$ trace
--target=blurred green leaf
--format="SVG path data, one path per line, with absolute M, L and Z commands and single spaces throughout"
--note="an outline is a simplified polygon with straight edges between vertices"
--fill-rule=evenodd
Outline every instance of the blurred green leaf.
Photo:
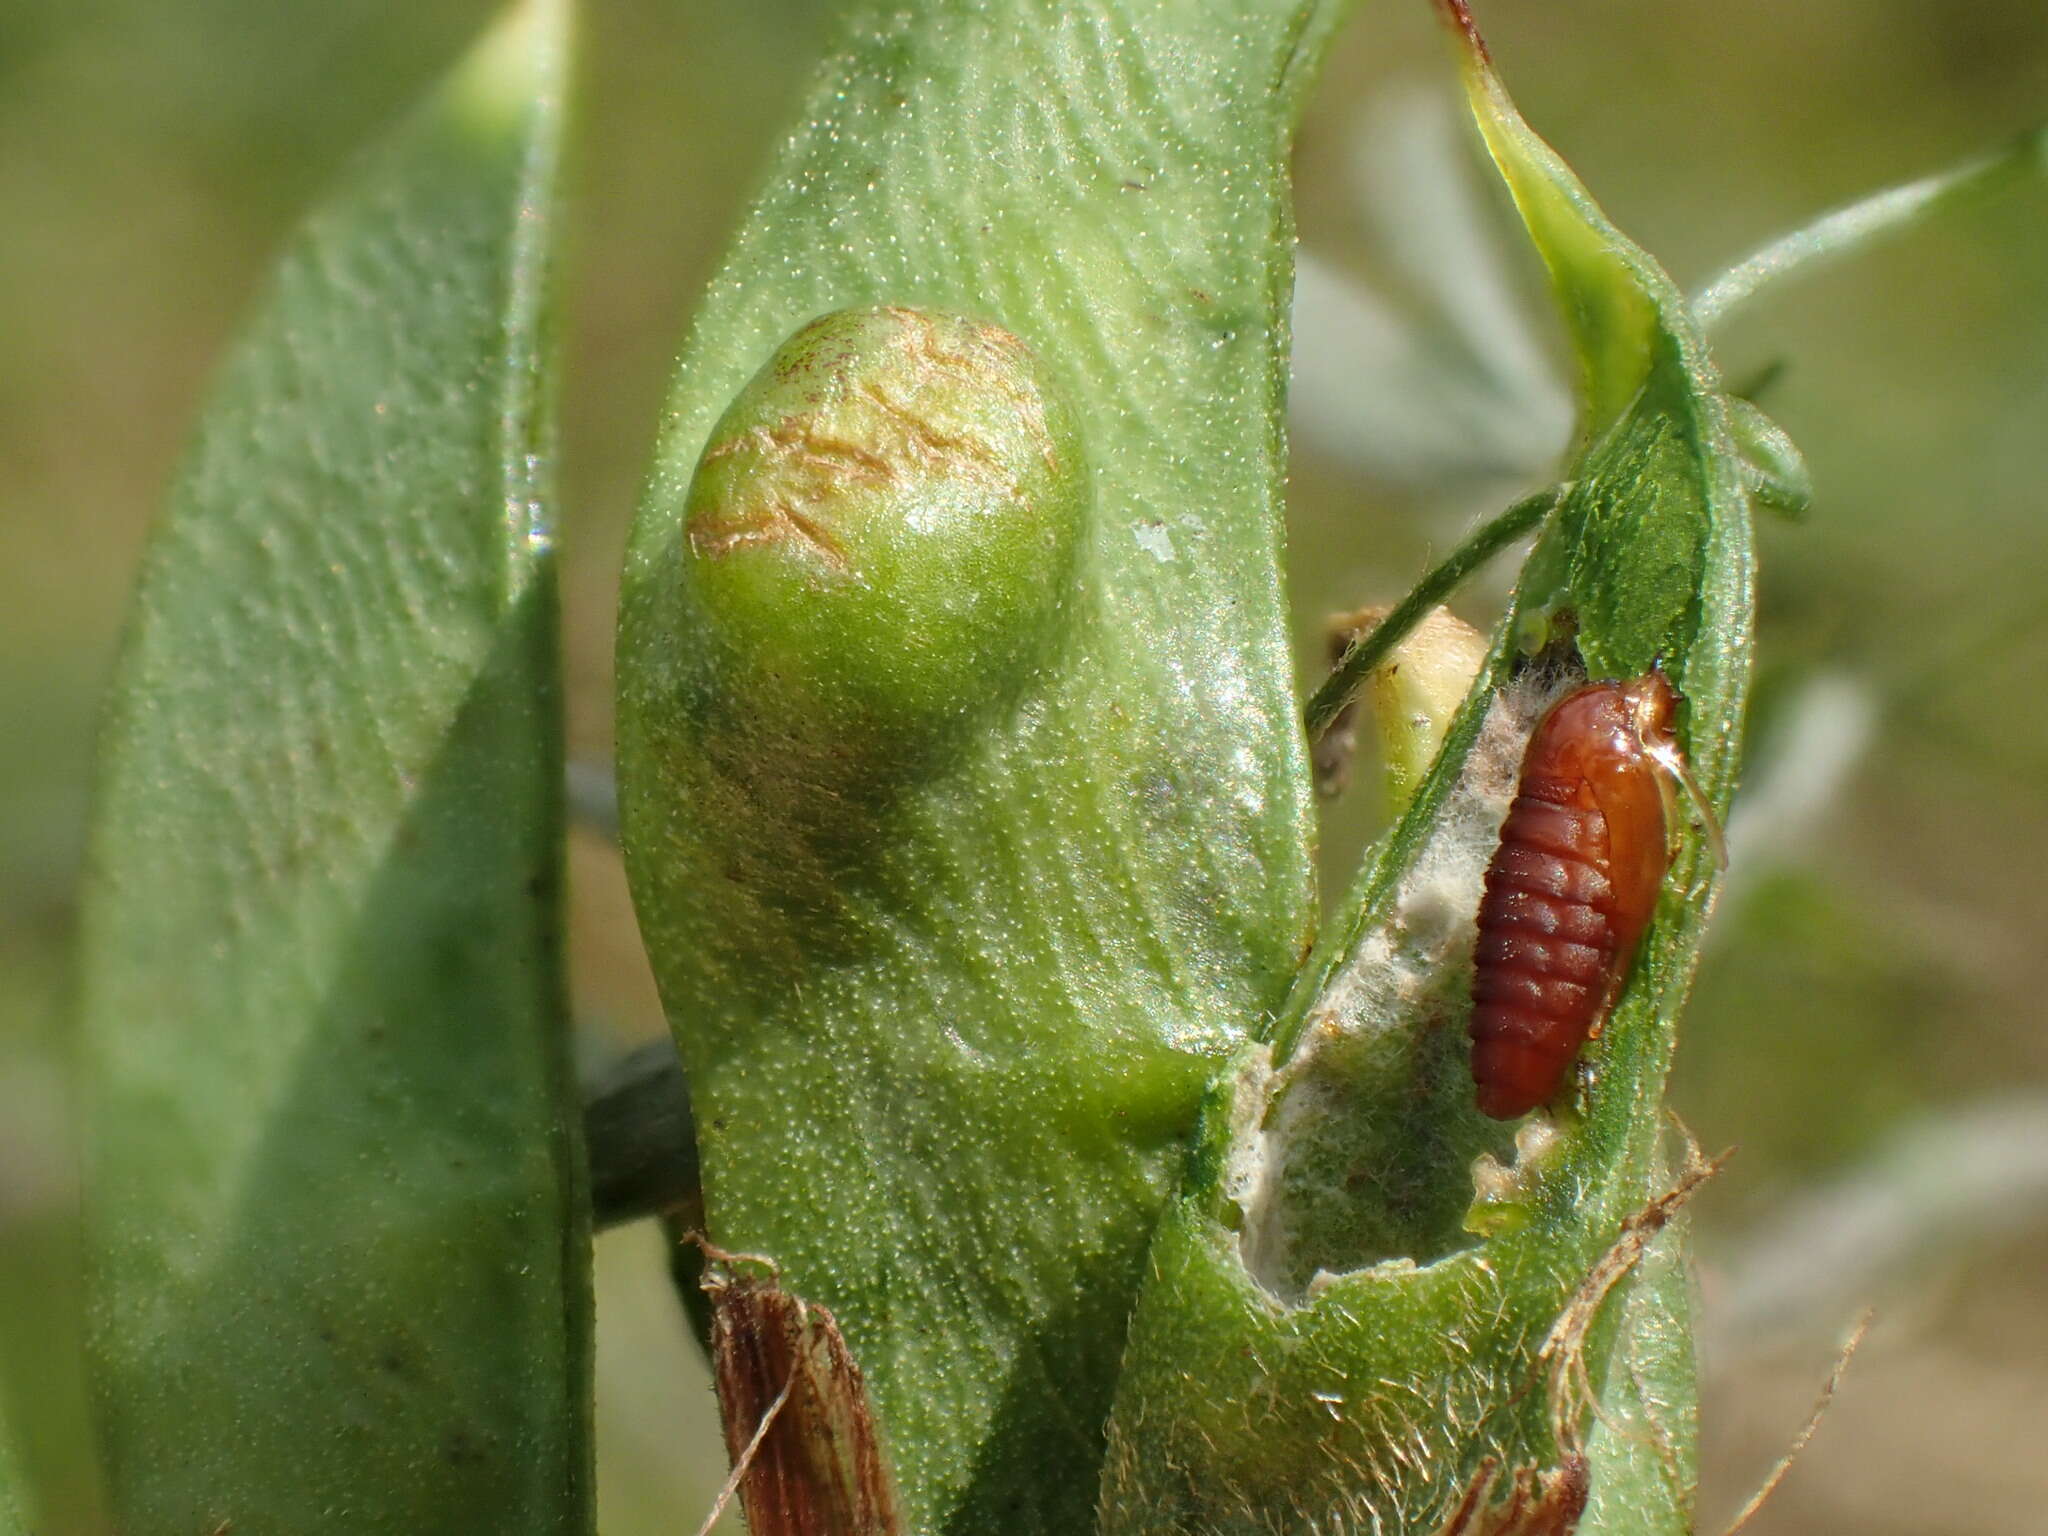
M 1290 419 L 1298 453 L 1327 456 L 1380 485 L 1413 489 L 1428 498 L 1498 480 L 1521 484 L 1550 470 L 1571 432 L 1573 405 L 1567 378 L 1547 352 L 1531 297 L 1512 268 L 1522 246 L 1512 225 L 1498 217 L 1491 173 L 1471 151 L 1466 108 L 1452 82 L 1396 76 L 1344 95 L 1345 180 L 1317 190 L 1321 199 L 1354 203 L 1363 238 L 1353 248 L 1365 266 L 1319 259 L 1320 242 L 1307 243 L 1297 256 Z
M 1570 643 L 1593 677 L 1633 677 L 1660 659 L 1689 700 L 1677 734 L 1710 799 L 1725 812 L 1746 698 L 1752 601 L 1748 506 L 1725 399 L 1681 295 L 1651 259 L 1619 233 L 1507 99 L 1463 8 L 1446 3 L 1461 31 L 1471 104 L 1550 275 L 1584 375 L 1580 443 L 1479 681 L 1413 804 L 1363 868 L 1341 925 L 1313 955 L 1281 1019 L 1271 1057 L 1254 1050 L 1212 1101 L 1188 1193 L 1163 1223 L 1120 1383 L 1103 1495 L 1105 1533 L 1432 1530 L 1493 1468 L 1498 1496 L 1518 1472 L 1568 1512 L 1577 1466 L 1590 1472 L 1591 1508 L 1576 1528 L 1643 1535 L 1689 1529 L 1693 1422 L 1690 1344 L 1662 1143 L 1662 1087 L 1716 879 L 1696 836 L 1685 836 L 1650 932 L 1590 1060 L 1596 1075 L 1582 1112 L 1560 1111 L 1553 1139 L 1518 1142 L 1474 1108 L 1464 1032 L 1478 885 L 1518 763 L 1521 737 L 1506 698 L 1538 703 L 1517 676 L 1532 650 L 1555 658 Z M 1475 1201 L 1474 1159 L 1500 1160 Z
M 1691 301 L 1699 326 L 1712 330 L 1759 294 L 1798 274 L 1844 260 L 2017 184 L 2042 181 L 2048 174 L 2048 125 L 2030 130 L 2005 146 L 1947 170 L 1858 199 L 1766 244 L 1707 284 Z
M 590 1527 L 588 1232 L 560 980 L 561 784 L 544 314 L 566 42 L 565 0 L 529 0 L 490 35 L 435 99 L 306 224 L 221 378 L 150 550 L 105 732 L 85 907 L 82 982 L 91 1358 L 119 1523 L 137 1532 L 586 1532 Z
M 1277 1009 L 1311 932 L 1308 783 L 1278 573 L 1289 214 L 1284 196 L 1288 130 L 1331 15 L 1317 0 L 1247 0 L 1204 8 L 1014 0 L 983 6 L 861 7 L 846 25 L 691 335 L 624 581 L 619 677 L 624 836 L 641 922 L 690 1071 L 713 1237 L 777 1261 L 791 1290 L 833 1309 L 873 1389 L 913 1530 L 1085 1530 L 1124 1325 L 1152 1223 L 1177 1173 L 1199 1094 L 1224 1053 Z M 876 303 L 945 308 L 986 318 L 1023 338 L 1073 407 L 1093 491 L 1064 640 L 963 752 L 835 811 L 823 785 L 811 808 L 845 817 L 849 845 L 813 886 L 781 870 L 775 897 L 731 860 L 736 780 L 710 762 L 683 705 L 697 687 L 681 516 L 697 459 L 726 404 L 796 327 L 826 311 Z
M 13 1438 L 5 1414 L 0 1412 L 0 1536 L 28 1536 L 29 1529 L 24 1511 L 28 1486 L 22 1476 Z

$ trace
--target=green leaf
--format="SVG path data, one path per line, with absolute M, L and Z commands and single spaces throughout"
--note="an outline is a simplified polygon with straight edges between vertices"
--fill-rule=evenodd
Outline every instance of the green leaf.
M 1222 1057 L 1280 1006 L 1313 922 L 1307 778 L 1277 566 L 1288 244 L 1284 157 L 1295 106 L 1329 20 L 1315 0 L 1244 0 L 1211 8 L 1024 0 L 968 7 L 863 5 L 847 23 L 691 335 L 625 574 L 620 651 L 620 763 L 627 856 L 644 933 L 691 1076 L 712 1235 L 723 1247 L 771 1256 L 791 1291 L 833 1310 L 874 1394 L 911 1530 L 1085 1530 L 1125 1319 L 1156 1213 L 1175 1179 L 1200 1092 Z M 805 629 L 814 716 L 778 717 L 721 635 L 683 519 L 695 468 L 728 404 L 798 328 L 819 315 L 879 304 L 978 318 L 1019 339 L 1030 355 L 1032 409 L 1070 415 L 1087 482 L 1065 595 L 1025 611 L 1031 662 L 960 625 L 926 567 L 845 630 Z M 987 680 L 960 738 L 888 723 L 970 662 Z M 949 577 L 964 603 L 989 569 L 1011 581 L 1018 550 Z M 898 659 L 873 648 L 873 612 L 900 611 Z M 817 616 L 792 596 L 792 636 Z
M 1758 295 L 1808 270 L 1839 262 L 2018 184 L 2037 183 L 2048 176 L 2048 125 L 2030 130 L 1999 149 L 1933 175 L 1858 199 L 1766 244 L 1707 284 L 1691 301 L 1700 327 L 1714 329 Z
M 561 768 L 543 320 L 568 23 L 564 0 L 529 0 L 297 236 L 219 382 L 149 552 L 106 727 L 84 916 L 82 1024 L 89 1126 L 87 1210 L 92 1372 L 119 1524 L 137 1532 L 584 1532 L 591 1528 L 587 1223 L 560 976 Z
M 1617 1309 L 1616 1337 L 1586 1451 L 1590 1466 L 1590 1499 L 1580 1527 L 1581 1536 L 1636 1536 L 1640 1531 L 1666 1529 L 1691 1535 L 1693 1498 L 1698 1479 L 1697 1442 L 1698 1385 L 1692 1331 L 1692 1275 L 1684 1251 L 1685 1226 L 1681 1220 L 1667 1227 L 1645 1252 L 1627 1288 L 1612 1305 Z
M 1811 508 L 1814 487 L 1803 456 L 1787 432 L 1748 399 L 1730 395 L 1727 400 L 1731 432 L 1742 456 L 1745 482 L 1753 503 L 1795 522 L 1804 518 Z
M 1710 800 L 1724 811 L 1735 770 L 1747 687 L 1752 610 L 1749 510 L 1726 398 L 1681 295 L 1652 260 L 1620 234 L 1508 101 L 1463 8 L 1445 3 L 1460 31 L 1473 110 L 1546 264 L 1584 376 L 1580 444 L 1473 693 L 1407 813 L 1365 863 L 1341 925 L 1309 960 L 1268 1052 L 1253 1049 L 1212 1100 L 1187 1194 L 1162 1225 L 1120 1384 L 1103 1492 L 1104 1532 L 1433 1531 L 1491 1467 L 1546 1483 L 1566 1506 L 1580 1457 L 1593 1478 L 1583 1530 L 1673 1534 L 1690 1528 L 1692 1407 L 1683 1279 L 1670 1228 L 1645 1250 L 1627 1239 L 1670 1187 L 1661 1152 L 1663 1082 L 1717 878 L 1699 837 L 1685 834 L 1650 931 L 1590 1059 L 1596 1077 L 1581 1106 L 1528 1124 L 1517 1139 L 1477 1113 L 1465 1059 L 1472 916 L 1528 727 L 1558 674 L 1527 665 L 1534 650 L 1603 678 L 1634 677 L 1659 659 L 1687 698 L 1677 736 Z M 1594 1401 L 1619 1424 L 1654 1421 L 1662 1438 L 1649 1458 L 1590 1411 Z M 1575 1345 L 1545 1358 L 1542 1342 L 1573 1316 Z M 1584 1377 L 1552 1372 L 1559 1357 L 1583 1366 Z

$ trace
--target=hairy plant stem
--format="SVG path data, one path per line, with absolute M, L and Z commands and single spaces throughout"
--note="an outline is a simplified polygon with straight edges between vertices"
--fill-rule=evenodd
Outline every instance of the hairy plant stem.
M 1313 696 L 1306 709 L 1306 727 L 1311 740 L 1319 737 L 1351 701 L 1367 679 L 1423 617 L 1453 592 L 1470 574 L 1516 540 L 1532 532 L 1559 502 L 1566 487 L 1554 486 L 1520 500 L 1486 524 L 1424 576 L 1373 630 L 1358 638 Z

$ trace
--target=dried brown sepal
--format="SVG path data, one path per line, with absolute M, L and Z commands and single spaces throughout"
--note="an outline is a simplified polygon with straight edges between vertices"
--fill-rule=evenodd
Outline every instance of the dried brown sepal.
M 1359 699 L 1355 694 L 1331 720 L 1324 733 L 1312 743 L 1312 766 L 1316 792 L 1325 799 L 1340 796 L 1348 785 L 1354 753 Z M 1324 635 L 1327 666 L 1333 671 L 1339 667 L 1354 644 L 1383 620 L 1392 609 L 1384 605 L 1363 608 L 1351 613 L 1334 615 L 1325 621 Z
M 1570 1536 L 1577 1528 L 1589 1499 L 1589 1476 L 1585 1457 L 1573 1454 L 1555 1468 L 1524 1467 L 1516 1470 L 1503 1493 L 1500 1488 L 1501 1466 L 1495 1458 L 1486 1458 L 1435 1536 Z
M 863 1376 L 828 1308 L 810 1304 L 781 1286 L 770 1261 L 729 1253 L 701 1241 L 707 1262 L 702 1285 L 710 1302 L 712 1358 L 728 1453 L 733 1463 L 751 1536 L 899 1536 L 903 1529 L 894 1487 Z

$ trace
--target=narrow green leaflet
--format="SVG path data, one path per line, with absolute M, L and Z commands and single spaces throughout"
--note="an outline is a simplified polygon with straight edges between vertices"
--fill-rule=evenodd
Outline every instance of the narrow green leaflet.
M 1464 1034 L 1479 883 L 1534 715 L 1581 661 L 1594 678 L 1632 677 L 1660 662 L 1686 698 L 1677 735 L 1711 802 L 1724 811 L 1735 770 L 1748 673 L 1752 583 L 1748 502 L 1726 399 L 1681 296 L 1653 261 L 1620 234 L 1508 101 L 1464 8 L 1445 2 L 1461 44 L 1473 111 L 1548 269 L 1584 374 L 1580 442 L 1481 676 L 1409 809 L 1362 870 L 1344 921 L 1311 958 L 1274 1035 L 1212 1097 L 1187 1194 L 1162 1223 L 1118 1394 L 1101 1508 L 1104 1533 L 1594 1531 L 1644 1536 L 1690 1530 L 1694 1409 L 1682 1245 L 1682 1201 L 1701 1169 L 1670 1154 L 1660 1097 L 1712 894 L 1716 875 L 1698 834 L 1686 832 L 1653 924 L 1591 1058 L 1594 1084 L 1575 1106 L 1511 1132 L 1475 1111 Z M 1520 1497 L 1520 1523 L 1485 1525 L 1476 1511 Z
M 1329 21 L 1317 0 L 1243 0 L 1207 7 L 1027 0 L 969 5 L 857 6 L 691 334 L 625 576 L 619 666 L 624 839 L 643 929 L 691 1075 L 712 1238 L 776 1261 L 790 1290 L 834 1312 L 873 1393 L 912 1531 L 1086 1530 L 1125 1320 L 1156 1214 L 1177 1176 L 1201 1091 L 1227 1052 L 1279 1008 L 1312 928 L 1307 779 L 1277 567 L 1289 226 L 1284 160 L 1296 102 Z M 961 526 L 958 501 L 1009 477 L 989 542 Z M 1001 426 L 984 390 L 1011 390 L 1030 446 Z M 791 344 L 807 321 L 854 310 Z
M 2016 185 L 2041 182 L 2048 173 L 2048 127 L 2036 127 L 1997 150 L 1941 172 L 1861 198 L 1763 246 L 1706 285 L 1691 301 L 1700 327 L 1711 330 L 1747 305 L 1753 297 L 1810 270 L 1838 262 Z
M 119 1525 L 130 1532 L 587 1532 L 591 1527 L 587 1222 L 560 975 L 560 754 L 543 315 L 566 50 L 564 0 L 529 0 L 480 46 L 445 89 L 300 231 L 219 382 L 150 550 L 106 728 L 84 917 L 82 968 L 91 1370 Z

